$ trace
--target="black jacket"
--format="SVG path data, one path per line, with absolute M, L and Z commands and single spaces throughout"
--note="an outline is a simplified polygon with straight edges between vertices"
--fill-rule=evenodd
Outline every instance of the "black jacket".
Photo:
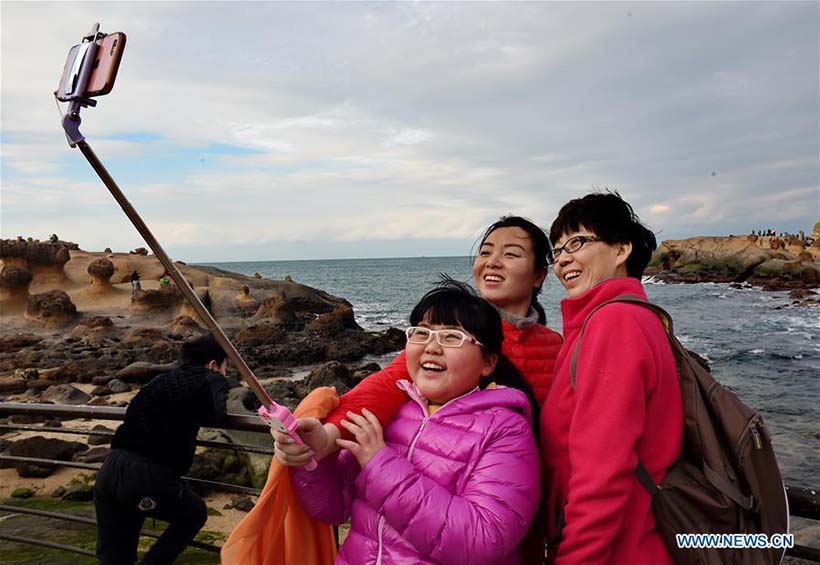
M 124 449 L 141 454 L 180 475 L 187 472 L 193 460 L 196 438 L 200 427 L 217 425 L 225 418 L 228 384 L 225 376 L 203 367 L 183 366 L 177 370 L 157 376 L 141 389 L 128 406 L 124 423 L 117 430 L 111 444 L 113 449 Z

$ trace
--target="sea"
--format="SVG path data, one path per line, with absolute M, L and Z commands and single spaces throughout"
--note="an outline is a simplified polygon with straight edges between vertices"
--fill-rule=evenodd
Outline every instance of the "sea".
M 744 402 L 761 412 L 772 436 L 782 474 L 790 485 L 820 487 L 820 308 L 794 306 L 787 292 L 765 292 L 752 287 L 732 288 L 726 283 L 666 284 L 645 278 L 645 287 L 650 300 L 667 309 L 673 318 L 677 335 L 684 345 L 707 359 L 716 378 L 737 393 Z M 288 274 L 296 281 L 346 299 L 352 304 L 357 322 L 366 329 L 379 332 L 390 327 L 405 328 L 412 306 L 443 275 L 472 283 L 470 257 L 402 258 L 208 263 L 215 267 L 252 276 L 257 272 L 264 277 L 281 280 Z M 546 281 L 540 300 L 547 314 L 547 325 L 561 332 L 560 301 L 566 296 L 559 282 L 551 275 Z

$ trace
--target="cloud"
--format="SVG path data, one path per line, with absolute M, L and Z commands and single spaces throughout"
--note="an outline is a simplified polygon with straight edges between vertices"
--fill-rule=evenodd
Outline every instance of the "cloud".
M 265 249 L 265 260 L 296 252 L 309 259 L 331 251 L 347 255 L 407 253 L 417 241 L 417 254 L 432 255 L 470 245 L 485 225 L 506 212 L 524 215 L 547 227 L 562 204 L 598 186 L 617 188 L 654 229 L 669 237 L 749 231 L 776 222 L 781 230 L 807 229 L 817 220 L 820 146 L 816 3 L 581 3 L 465 4 L 451 3 L 7 3 L 3 2 L 0 153 L 3 236 L 60 234 L 88 245 L 136 248 L 140 239 L 79 153 L 66 147 L 52 95 L 68 49 L 94 20 L 129 37 L 115 91 L 83 114 L 83 133 L 140 213 L 168 246 L 205 259 L 211 248 L 222 257 Z

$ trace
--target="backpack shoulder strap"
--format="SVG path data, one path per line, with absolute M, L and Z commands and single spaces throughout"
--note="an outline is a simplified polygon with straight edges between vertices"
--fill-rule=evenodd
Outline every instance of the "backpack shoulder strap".
M 573 388 L 575 387 L 576 377 L 576 367 L 581 345 L 585 331 L 591 317 L 599 310 L 605 306 L 614 303 L 625 303 L 637 305 L 649 309 L 658 315 L 664 325 L 667 333 L 670 337 L 674 337 L 673 324 L 671 316 L 662 308 L 638 296 L 632 295 L 623 295 L 603 303 L 594 308 L 587 316 L 583 324 L 572 355 L 570 363 L 570 381 Z
M 632 304 L 646 308 L 657 314 L 664 326 L 674 350 L 675 344 L 672 318 L 664 309 L 638 296 L 632 295 L 623 295 L 600 304 L 588 314 L 583 324 L 571 358 L 570 371 L 570 378 L 571 386 L 575 389 L 576 373 L 576 366 L 582 340 L 587 325 L 592 315 L 604 306 L 614 303 L 625 303 Z M 638 481 L 651 497 L 655 495 L 659 488 L 654 481 L 651 475 L 639 460 L 634 472 Z

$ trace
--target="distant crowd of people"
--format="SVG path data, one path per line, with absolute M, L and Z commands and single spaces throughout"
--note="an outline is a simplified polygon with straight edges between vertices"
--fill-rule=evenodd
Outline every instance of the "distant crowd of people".
M 797 234 L 785 232 L 777 232 L 771 228 L 766 230 L 753 230 L 750 235 L 753 236 L 775 238 L 782 240 L 784 244 L 790 244 L 795 242 L 799 242 L 803 244 L 803 247 L 810 247 L 820 240 L 812 235 L 807 236 L 803 230 L 799 230 Z

